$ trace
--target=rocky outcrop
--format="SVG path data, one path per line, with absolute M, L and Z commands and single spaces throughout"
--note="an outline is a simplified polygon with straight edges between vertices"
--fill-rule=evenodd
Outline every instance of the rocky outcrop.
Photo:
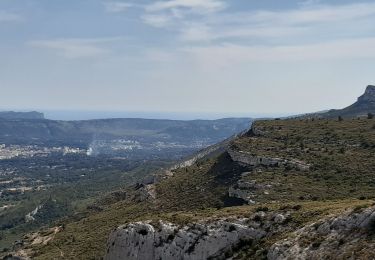
M 280 165 L 283 161 L 282 159 L 278 158 L 271 158 L 253 155 L 252 154 L 240 151 L 236 151 L 232 149 L 228 149 L 228 153 L 233 161 L 237 162 L 246 166 L 250 166 L 254 167 L 261 166 L 267 166 L 276 167 Z
M 235 162 L 243 166 L 248 167 L 254 169 L 258 167 L 287 167 L 299 170 L 300 171 L 307 171 L 310 169 L 311 165 L 299 160 L 295 159 L 288 159 L 276 158 L 261 156 L 254 155 L 250 153 L 235 150 L 230 148 L 227 151 L 231 159 Z M 240 179 L 236 184 L 229 188 L 228 193 L 229 197 L 239 198 L 245 201 L 249 204 L 252 204 L 256 203 L 255 199 L 257 191 L 262 191 L 266 194 L 270 194 L 268 190 L 273 186 L 270 184 L 265 185 L 257 184 L 256 181 L 244 181 Z M 247 175 L 250 173 L 246 173 Z
M 264 136 L 268 133 L 265 130 L 260 127 L 255 123 L 254 122 L 251 126 L 250 130 L 248 131 L 248 135 L 251 136 Z
M 293 168 L 295 168 L 302 171 L 308 171 L 311 165 L 299 160 L 295 159 L 290 160 L 279 158 L 274 158 L 270 157 L 253 155 L 249 153 L 241 151 L 236 151 L 232 149 L 228 149 L 228 153 L 230 156 L 232 160 L 245 166 L 256 167 L 262 166 L 269 167 L 274 167 L 287 166 Z
M 266 194 L 270 193 L 267 191 L 273 186 L 270 184 L 265 185 L 263 184 L 258 184 L 255 180 L 247 181 L 239 180 L 236 185 L 233 186 L 229 188 L 228 193 L 229 197 L 233 197 L 242 199 L 248 202 L 248 204 L 254 204 L 256 203 L 255 199 L 256 195 L 256 192 L 260 192 L 260 191 Z
M 107 243 L 107 250 L 104 260 L 118 260 L 122 259 L 133 260 L 139 259 L 156 260 L 176 260 L 230 259 L 243 249 L 251 247 L 261 240 L 279 233 L 290 232 L 290 227 L 288 223 L 291 217 L 289 212 L 269 212 L 260 210 L 248 217 L 244 218 L 235 217 L 230 219 L 208 219 L 182 226 L 167 222 L 161 221 L 156 222 L 148 221 L 134 222 L 117 228 L 111 233 Z
M 256 195 L 255 196 L 254 190 L 242 189 L 240 189 L 236 187 L 230 187 L 228 191 L 228 196 L 241 199 L 245 201 L 249 204 L 254 204 L 256 203 L 254 199 Z
M 320 113 L 316 114 L 316 117 L 331 118 L 337 117 L 339 116 L 345 118 L 365 117 L 370 113 L 375 114 L 375 86 L 371 85 L 368 85 L 363 95 L 361 95 L 355 103 L 345 108 L 341 109 L 334 109 L 324 113 Z
M 368 103 L 366 102 L 375 103 L 375 86 L 371 85 L 368 85 L 366 89 L 364 94 L 358 98 L 358 102 L 362 103 L 363 102 Z
M 152 225 L 151 221 L 131 223 L 125 226 L 121 226 L 112 232 L 107 243 L 107 253 L 104 259 L 108 260 L 133 259 L 161 259 L 165 260 L 184 259 L 215 259 L 223 256 L 241 244 L 239 243 L 249 240 L 258 240 L 266 235 L 264 229 L 257 223 L 248 219 L 242 219 L 233 221 L 220 220 L 209 223 L 197 223 L 182 227 L 169 223 L 160 221 L 157 225 Z
M 25 222 L 27 223 L 33 221 L 35 221 L 35 218 L 34 217 L 43 206 L 44 205 L 38 205 L 36 208 L 25 216 Z
M 356 210 L 349 212 L 337 217 L 332 217 L 328 219 L 322 220 L 307 226 L 297 231 L 290 237 L 273 245 L 268 252 L 268 259 L 272 260 L 289 259 L 374 259 L 375 255 L 375 245 L 373 236 L 375 233 L 375 206 L 364 210 Z M 357 257 L 354 252 L 358 253 Z

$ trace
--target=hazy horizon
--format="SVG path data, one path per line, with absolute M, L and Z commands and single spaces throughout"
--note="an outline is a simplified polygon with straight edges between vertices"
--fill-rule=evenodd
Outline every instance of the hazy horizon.
M 257 113 L 227 113 L 223 112 L 211 113 L 178 112 L 163 112 L 141 111 L 112 111 L 78 110 L 54 110 L 32 109 L 0 109 L 0 112 L 6 111 L 23 112 L 29 112 L 34 111 L 43 113 L 46 119 L 55 120 L 83 120 L 100 119 L 123 118 L 131 118 L 154 119 L 179 120 L 213 120 L 227 118 L 270 118 L 296 115 L 299 113 L 293 113 L 289 114 L 285 113 L 271 113 L 267 114 Z
M 373 70 L 375 35 L 373 28 L 375 21 L 375 2 L 367 0 L 287 0 L 282 2 L 274 0 L 255 1 L 241 0 L 235 1 L 213 0 L 110 0 L 52 1 L 46 0 L 2 0 L 0 4 L 0 85 L 1 92 L 0 103 L 9 110 L 39 107 L 44 110 L 101 111 L 160 111 L 164 113 L 213 114 L 222 113 L 230 115 L 245 114 L 289 114 L 314 112 L 330 108 L 342 108 L 353 102 L 374 79 Z

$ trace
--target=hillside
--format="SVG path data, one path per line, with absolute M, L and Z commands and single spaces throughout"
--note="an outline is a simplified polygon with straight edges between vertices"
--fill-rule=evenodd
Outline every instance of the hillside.
M 133 119 L 118 119 L 75 121 L 57 121 L 41 119 L 0 119 L 0 182 L 0 251 L 11 247 L 13 242 L 20 239 L 24 233 L 30 232 L 61 218 L 69 216 L 87 207 L 106 192 L 133 184 L 157 169 L 170 166 L 176 161 L 188 155 L 194 157 L 192 154 L 249 127 L 250 119 L 233 119 L 184 121 Z
M 340 116 L 344 118 L 365 117 L 369 114 L 367 113 L 375 114 L 375 86 L 371 85 L 369 85 L 366 89 L 364 94 L 359 97 L 356 102 L 349 106 L 345 108 L 336 110 L 334 109 L 324 113 L 322 113 L 316 114 L 320 117 L 329 118 L 336 118 Z
M 166 259 L 173 259 L 163 253 L 179 255 L 184 259 L 202 259 L 196 255 L 213 256 L 217 254 L 238 259 L 266 258 L 277 259 L 284 254 L 299 255 L 289 245 L 316 251 L 327 257 L 335 253 L 334 244 L 321 242 L 324 236 L 333 236 L 328 231 L 303 233 L 312 225 L 318 226 L 331 225 L 340 241 L 341 254 L 345 256 L 351 250 L 356 250 L 357 259 L 368 259 L 373 241 L 373 203 L 375 187 L 374 163 L 375 133 L 375 121 L 371 119 L 350 119 L 341 121 L 326 119 L 290 119 L 282 120 L 257 121 L 250 131 L 232 140 L 223 153 L 201 159 L 190 166 L 177 168 L 151 181 L 145 182 L 125 191 L 126 196 L 115 199 L 114 194 L 108 196 L 113 199 L 98 201 L 95 205 L 101 211 L 91 211 L 78 218 L 56 223 L 61 227 L 58 232 L 36 233 L 39 240 L 43 237 L 50 240 L 44 244 L 35 242 L 35 237 L 25 238 L 25 251 L 36 259 L 49 259 L 61 257 L 67 259 L 85 259 L 106 255 L 106 259 L 121 259 L 121 255 L 136 255 L 145 250 L 142 246 L 127 242 L 127 233 L 136 238 L 134 243 L 143 241 L 148 245 L 156 243 L 153 239 L 160 236 L 162 243 L 160 250 L 151 246 L 153 256 L 162 254 Z M 181 243 L 186 243 L 186 247 L 178 248 L 172 247 L 178 238 Z M 194 243 L 188 239 L 190 233 L 199 234 Z M 193 246 L 202 243 L 201 239 L 213 243 L 204 247 Z M 300 233 L 301 240 L 292 240 Z M 354 222 L 357 217 L 367 221 Z M 106 241 L 112 230 L 112 234 L 106 247 Z M 282 239 L 291 240 L 287 246 Z M 345 224 L 336 226 L 338 220 Z M 349 231 L 352 235 L 343 239 Z M 223 240 L 214 240 L 218 235 Z M 113 231 L 116 227 L 130 223 Z

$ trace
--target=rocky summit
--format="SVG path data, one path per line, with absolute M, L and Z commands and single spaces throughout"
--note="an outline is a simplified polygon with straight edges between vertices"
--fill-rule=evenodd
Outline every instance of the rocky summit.
M 364 94 L 358 98 L 358 103 L 373 103 L 371 104 L 375 105 L 375 86 L 373 85 L 368 85 L 366 89 Z
M 373 85 L 369 85 L 366 89 L 364 94 L 359 97 L 355 103 L 345 108 L 336 110 L 331 110 L 325 113 L 319 114 L 317 115 L 320 117 L 332 118 L 337 117 L 349 118 L 358 117 L 364 117 L 368 116 L 369 112 L 371 114 L 375 114 L 375 86 Z

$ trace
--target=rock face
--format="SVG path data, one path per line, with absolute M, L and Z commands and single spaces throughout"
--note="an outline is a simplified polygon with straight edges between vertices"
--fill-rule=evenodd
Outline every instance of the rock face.
M 255 204 L 255 200 L 254 199 L 256 196 L 254 192 L 254 190 L 248 189 L 242 189 L 235 187 L 230 187 L 228 191 L 228 196 L 241 199 L 245 201 L 249 204 Z
M 311 165 L 299 160 L 295 159 L 288 159 L 276 158 L 261 156 L 254 155 L 246 152 L 241 151 L 237 151 L 231 148 L 228 148 L 227 152 L 232 160 L 233 161 L 243 166 L 248 168 L 255 169 L 259 167 L 288 167 L 296 169 L 300 171 L 309 171 Z M 272 185 L 262 185 L 258 184 L 254 181 L 244 181 L 240 179 L 237 183 L 228 189 L 228 193 L 229 197 L 239 198 L 245 201 L 249 204 L 256 204 L 256 191 L 262 191 L 266 194 L 269 194 L 269 190 Z
M 252 124 L 250 130 L 248 131 L 248 135 L 253 136 L 264 136 L 266 135 L 266 131 L 265 133 L 264 129 L 259 128 L 256 124 Z
M 107 246 L 107 253 L 104 259 L 108 260 L 133 259 L 158 259 L 169 260 L 182 259 L 186 260 L 205 259 L 212 259 L 221 257 L 239 245 L 242 241 L 253 240 L 258 240 L 267 234 L 256 223 L 250 224 L 248 219 L 244 219 L 231 222 L 222 220 L 210 223 L 197 223 L 182 227 L 181 228 L 173 224 L 160 221 L 156 227 L 149 222 L 137 222 L 125 226 L 121 226 L 111 233 Z
M 268 184 L 267 185 L 259 184 L 254 180 L 248 181 L 239 180 L 236 185 L 233 186 L 229 188 L 228 193 L 229 197 L 233 197 L 243 199 L 243 200 L 248 202 L 248 204 L 255 204 L 256 202 L 255 200 L 256 196 L 255 191 L 262 191 L 267 193 L 270 188 L 272 188 L 272 185 Z
M 228 149 L 228 153 L 233 161 L 237 162 L 246 166 L 250 166 L 254 167 L 261 166 L 268 166 L 275 167 L 282 163 L 283 160 L 279 158 L 270 158 L 252 155 L 251 154 L 239 151 L 231 150 L 233 149 Z
M 366 102 L 375 103 L 375 86 L 371 85 L 368 85 L 366 89 L 364 94 L 358 98 L 358 102 L 363 103 L 361 102 Z
M 237 162 L 245 166 L 255 167 L 262 166 L 270 167 L 289 166 L 297 169 L 303 171 L 308 171 L 310 167 L 310 165 L 302 161 L 297 160 L 293 159 L 294 160 L 288 160 L 279 158 L 275 158 L 260 156 L 253 155 L 245 152 L 237 151 L 236 151 L 232 149 L 228 149 L 228 153 L 233 161 Z
M 375 86 L 371 85 L 369 85 L 366 89 L 364 94 L 359 97 L 357 101 L 353 104 L 345 108 L 337 110 L 331 110 L 325 113 L 319 114 L 317 114 L 318 117 L 331 118 L 337 117 L 339 116 L 348 118 L 359 117 L 365 117 L 369 113 L 375 114 Z
M 375 245 L 373 241 L 373 235 L 375 232 L 375 206 L 358 212 L 350 212 L 340 216 L 320 221 L 307 226 L 295 232 L 293 236 L 274 244 L 270 249 L 268 255 L 268 259 L 272 260 L 287 259 L 374 259 L 375 255 Z M 368 254 L 361 254 L 363 258 L 357 258 L 354 254 L 354 252 L 360 253 L 364 249 Z

